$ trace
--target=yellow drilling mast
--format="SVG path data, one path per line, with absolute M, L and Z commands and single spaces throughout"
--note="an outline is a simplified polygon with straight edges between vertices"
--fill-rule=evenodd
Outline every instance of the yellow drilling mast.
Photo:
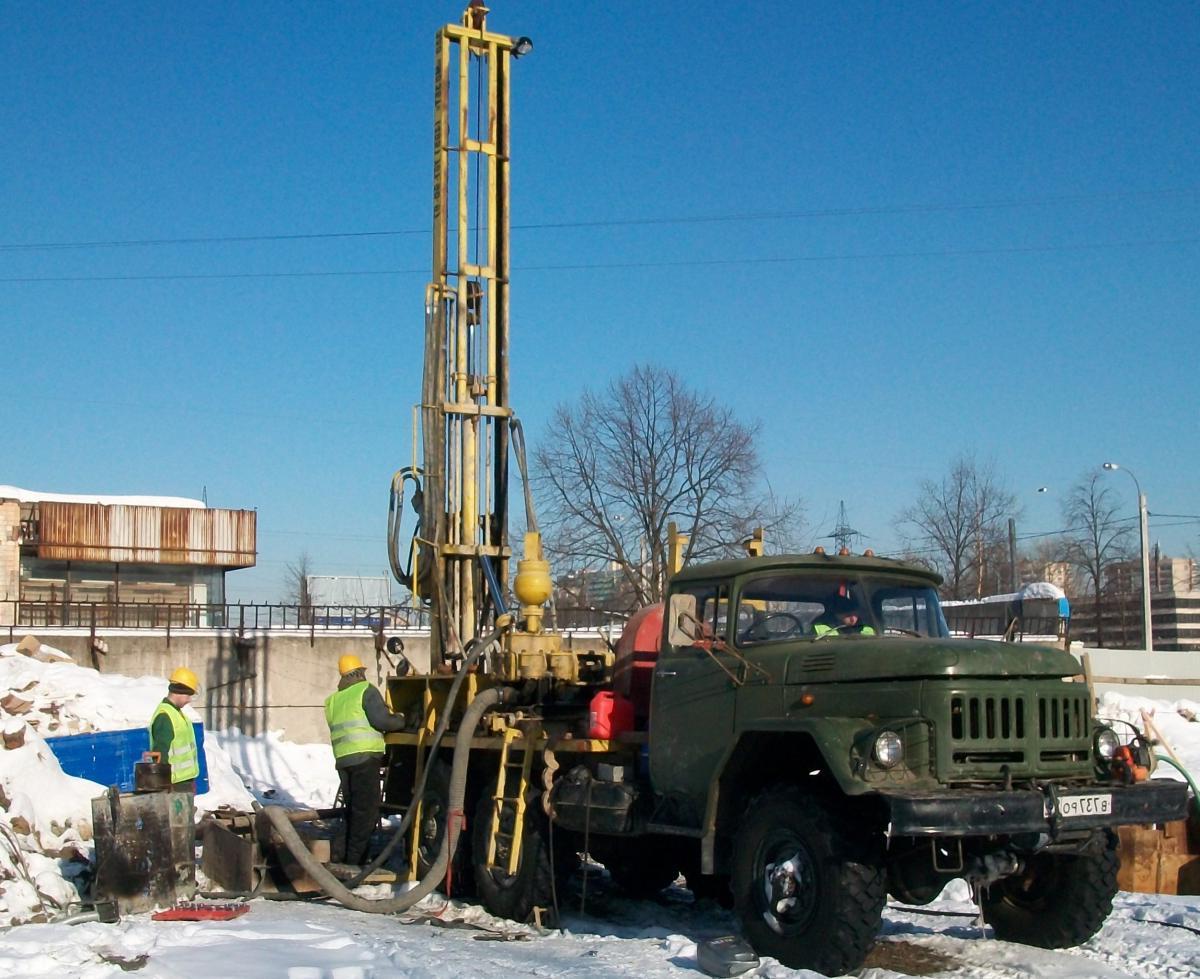
M 462 654 L 465 644 L 488 629 L 504 610 L 510 551 L 508 539 L 508 455 L 511 441 L 524 475 L 524 446 L 509 398 L 509 76 L 511 63 L 533 47 L 528 37 L 513 38 L 486 30 L 487 6 L 472 0 L 459 24 L 446 25 L 437 32 L 435 58 L 432 281 L 425 290 L 425 355 L 419 421 L 420 458 L 393 481 L 393 517 L 398 510 L 397 492 L 408 478 L 417 484 L 413 502 L 421 517 L 406 571 L 396 559 L 396 526 L 389 531 L 393 570 L 431 609 L 431 666 Z M 522 607 L 517 632 L 525 639 L 508 635 L 505 651 L 522 656 L 532 647 L 540 657 L 557 652 L 558 639 L 543 632 L 541 607 L 550 595 L 549 569 L 542 557 L 540 537 L 526 485 L 527 525 L 524 560 L 519 562 L 515 590 Z

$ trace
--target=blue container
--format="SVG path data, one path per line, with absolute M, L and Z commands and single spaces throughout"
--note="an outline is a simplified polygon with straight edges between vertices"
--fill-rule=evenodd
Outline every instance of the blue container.
M 91 780 L 106 786 L 117 786 L 121 792 L 132 792 L 134 788 L 134 764 L 141 761 L 143 753 L 149 750 L 149 733 L 147 727 L 126 730 L 74 735 L 63 737 L 47 738 L 46 742 L 67 774 Z M 202 723 L 194 723 L 198 750 L 200 771 L 196 781 L 196 794 L 208 791 L 209 785 Z

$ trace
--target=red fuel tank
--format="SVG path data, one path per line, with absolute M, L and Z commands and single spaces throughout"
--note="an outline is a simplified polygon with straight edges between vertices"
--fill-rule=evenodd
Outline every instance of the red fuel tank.
M 611 739 L 622 733 L 633 730 L 634 724 L 634 709 L 631 701 L 612 691 L 600 691 L 591 699 L 589 711 L 589 737 L 599 739 Z
M 661 644 L 664 606 L 661 602 L 641 608 L 630 617 L 617 643 L 612 686 L 618 692 L 633 701 L 636 729 L 643 729 L 649 717 L 652 679 Z

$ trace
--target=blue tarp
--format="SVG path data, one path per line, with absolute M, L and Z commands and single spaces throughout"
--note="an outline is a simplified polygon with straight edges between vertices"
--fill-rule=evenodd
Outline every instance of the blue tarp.
M 134 764 L 141 761 L 143 752 L 149 751 L 149 733 L 147 727 L 126 730 L 47 738 L 46 742 L 57 758 L 64 772 L 108 786 L 116 785 L 121 792 L 132 792 L 134 788 Z M 194 723 L 199 754 L 200 773 L 196 781 L 196 794 L 208 791 L 208 772 L 204 747 L 203 724 Z

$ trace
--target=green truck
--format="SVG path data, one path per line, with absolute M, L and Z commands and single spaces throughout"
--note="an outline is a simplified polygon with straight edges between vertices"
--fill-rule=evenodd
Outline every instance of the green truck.
M 935 573 L 886 558 L 817 553 L 713 562 L 685 568 L 673 577 L 664 603 L 637 613 L 608 661 L 595 650 L 575 651 L 591 667 L 568 685 L 551 672 L 512 684 L 507 703 L 472 732 L 466 811 L 475 815 L 450 864 L 459 888 L 473 889 L 492 912 L 521 919 L 554 901 L 554 887 L 585 851 L 606 865 L 615 882 L 635 894 L 651 894 L 684 874 L 692 891 L 732 906 L 751 945 L 789 965 L 836 975 L 860 967 L 877 934 L 887 895 L 907 904 L 929 904 L 953 878 L 967 880 L 997 938 L 1052 948 L 1082 944 L 1103 925 L 1118 886 L 1117 826 L 1184 819 L 1188 789 L 1181 781 L 1146 779 L 1153 752 L 1141 733 L 1119 732 L 1095 719 L 1093 700 L 1072 655 L 1055 647 L 950 637 L 939 606 Z M 408 677 L 388 681 L 393 707 L 425 705 L 421 731 L 392 736 L 389 796 L 398 809 L 411 806 L 413 777 L 426 763 L 420 749 L 444 700 L 447 677 Z M 435 754 L 422 796 L 414 866 L 445 830 L 448 762 Z M 634 724 L 598 737 L 588 713 L 614 676 L 617 689 L 632 702 Z M 481 669 L 470 685 L 496 683 Z M 452 732 L 442 751 L 469 732 Z

